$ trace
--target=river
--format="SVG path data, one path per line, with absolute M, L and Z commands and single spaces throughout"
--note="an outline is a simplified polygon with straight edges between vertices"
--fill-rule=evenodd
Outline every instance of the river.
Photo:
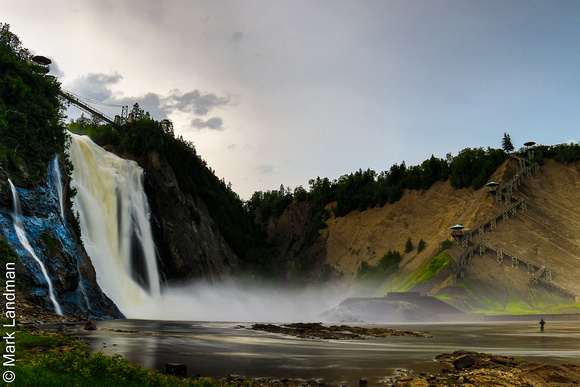
M 373 384 L 394 376 L 399 369 L 410 369 L 416 372 L 440 370 L 434 356 L 460 349 L 519 357 L 528 360 L 552 363 L 580 363 L 580 321 L 547 322 L 545 332 L 540 332 L 538 322 L 498 322 L 451 324 L 406 324 L 372 325 L 404 330 L 427 331 L 433 334 L 432 338 L 400 337 L 347 341 L 308 340 L 241 328 L 250 327 L 251 323 L 236 323 L 134 320 L 109 320 L 98 322 L 98 331 L 78 330 L 76 334 L 89 342 L 91 351 L 101 351 L 110 355 L 118 353 L 135 363 L 164 371 L 166 362 L 187 364 L 188 376 L 200 375 L 221 378 L 233 375 L 274 379 L 292 379 L 317 380 L 340 385 L 356 385 L 361 377 Z

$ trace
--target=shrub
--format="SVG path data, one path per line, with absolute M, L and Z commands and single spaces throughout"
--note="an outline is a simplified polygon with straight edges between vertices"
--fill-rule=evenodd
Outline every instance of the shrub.
M 405 253 L 409 253 L 413 248 L 413 244 L 411 238 L 409 237 L 406 242 L 405 247 Z
M 417 249 L 418 252 L 420 252 L 425 248 L 426 242 L 422 239 L 421 239 L 418 244 Z

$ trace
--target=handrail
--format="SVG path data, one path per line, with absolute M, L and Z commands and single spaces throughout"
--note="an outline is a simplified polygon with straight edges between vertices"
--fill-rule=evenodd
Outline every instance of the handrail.
M 64 91 L 60 90 L 60 95 L 67 100 L 90 114 L 94 115 L 106 122 L 112 125 L 116 128 L 120 127 L 115 121 L 107 116 L 103 113 L 82 102 L 76 97 Z

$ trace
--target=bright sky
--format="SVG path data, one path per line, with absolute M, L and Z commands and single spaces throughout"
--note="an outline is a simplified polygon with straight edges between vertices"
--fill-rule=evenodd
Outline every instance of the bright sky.
M 580 1 L 410 0 L 262 0 L 122 0 L 0 0 L 0 17 L 33 53 L 47 56 L 53 60 L 52 73 L 58 75 L 64 89 L 99 101 L 132 106 L 136 101 L 156 119 L 172 118 L 178 134 L 195 143 L 199 155 L 245 200 L 255 191 L 300 186 L 309 187 L 308 181 L 319 176 L 334 179 L 359 169 L 388 170 L 393 163 L 415 165 L 432 156 L 455 155 L 465 147 L 500 147 L 504 132 L 509 133 L 516 148 L 528 141 L 548 145 L 578 140 L 580 123 Z M 110 115 L 120 114 L 120 108 L 101 108 Z

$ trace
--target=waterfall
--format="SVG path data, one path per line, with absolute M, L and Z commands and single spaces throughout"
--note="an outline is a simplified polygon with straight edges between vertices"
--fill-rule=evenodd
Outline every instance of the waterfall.
M 80 289 L 82 295 L 85 302 L 86 309 L 87 311 L 87 315 L 90 311 L 90 302 L 83 284 L 83 278 L 81 274 L 80 273 L 80 268 L 78 269 L 79 273 L 79 276 L 78 289 Z
M 72 209 L 79 214 L 83 242 L 97 273 L 97 281 L 103 290 L 127 317 L 136 317 L 132 311 L 160 295 L 160 284 L 156 259 L 157 254 L 149 221 L 149 208 L 143 185 L 143 171 L 135 162 L 123 159 L 103 149 L 95 144 L 86 136 L 81 136 L 69 133 L 72 140 L 69 149 L 70 157 L 74 165 L 72 186 L 77 190 Z
M 62 177 L 59 165 L 59 160 L 58 156 L 54 158 L 52 163 L 53 177 L 53 181 L 54 189 L 57 195 L 60 207 L 60 211 L 61 219 L 65 220 L 64 219 L 64 213 L 63 192 L 63 188 Z
M 13 200 L 14 210 L 13 218 L 15 231 L 19 241 L 25 249 L 34 259 L 39 265 L 43 275 L 48 284 L 49 296 L 53 304 L 55 312 L 60 315 L 63 315 L 61 308 L 56 299 L 53 287 L 52 282 L 44 265 L 31 246 L 23 226 L 20 204 L 18 193 L 14 185 L 10 179 L 8 179 L 11 188 Z

